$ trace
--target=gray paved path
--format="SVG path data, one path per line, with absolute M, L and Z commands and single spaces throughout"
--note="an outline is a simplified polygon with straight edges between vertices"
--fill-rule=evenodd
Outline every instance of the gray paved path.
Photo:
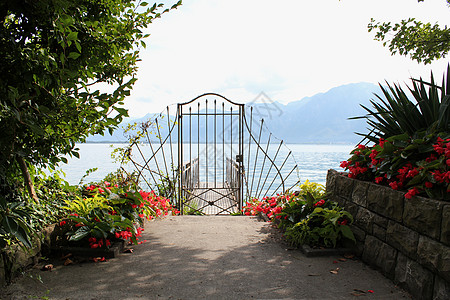
M 36 269 L 31 272 L 32 276 L 40 275 L 43 283 L 31 278 L 29 274 L 20 279 L 4 291 L 4 299 L 27 299 L 32 295 L 36 300 L 43 296 L 53 299 L 263 299 L 383 299 L 409 299 L 408 295 L 379 273 L 357 260 L 340 261 L 338 257 L 307 258 L 297 250 L 290 250 L 279 240 L 277 232 L 270 224 L 251 217 L 220 216 L 216 217 L 200 216 L 184 216 L 182 217 L 169 217 L 163 220 L 147 223 L 144 236 L 148 243 L 135 246 L 133 254 L 122 254 L 117 258 L 101 263 L 88 263 L 66 266 L 58 266 L 51 272 L 44 272 Z M 366 293 L 361 296 L 352 295 L 355 289 L 363 291 L 373 290 L 374 293 Z M 329 273 L 339 267 L 338 274 Z

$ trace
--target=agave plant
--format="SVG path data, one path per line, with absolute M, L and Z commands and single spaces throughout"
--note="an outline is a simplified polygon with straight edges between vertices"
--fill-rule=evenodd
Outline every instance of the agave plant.
M 412 79 L 413 86 L 408 88 L 413 97 L 414 102 L 410 100 L 406 93 L 399 85 L 395 84 L 392 86 L 388 82 L 386 88 L 379 84 L 385 99 L 375 93 L 375 97 L 380 101 L 370 100 L 373 109 L 360 105 L 369 113 L 364 116 L 350 118 L 353 119 L 366 119 L 370 132 L 366 134 L 357 133 L 370 141 L 376 142 L 381 138 L 386 139 L 390 137 L 407 133 L 409 137 L 415 138 L 418 133 L 422 133 L 430 134 L 450 131 L 450 64 L 447 69 L 447 74 L 444 74 L 441 87 L 436 84 L 432 72 L 430 82 L 426 82 L 421 79 Z

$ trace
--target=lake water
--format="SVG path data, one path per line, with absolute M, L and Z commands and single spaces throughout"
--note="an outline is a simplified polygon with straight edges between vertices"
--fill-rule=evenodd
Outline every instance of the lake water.
M 290 178 L 290 183 L 295 182 L 299 179 L 302 183 L 307 180 L 323 184 L 325 184 L 327 172 L 330 169 L 340 170 L 340 162 L 349 158 L 349 154 L 353 149 L 355 145 L 343 145 L 307 144 L 287 144 L 282 147 L 277 164 L 281 164 L 288 151 L 292 151 L 292 157 L 286 163 L 283 169 L 285 172 L 289 172 L 295 164 L 298 165 L 299 173 L 297 179 L 296 174 L 292 174 Z M 78 184 L 81 178 L 88 169 L 95 167 L 99 169 L 86 178 L 84 182 L 98 181 L 104 178 L 105 175 L 116 170 L 121 165 L 111 160 L 111 151 L 116 147 L 123 147 L 127 144 L 92 144 L 88 143 L 76 145 L 80 150 L 80 158 L 69 158 L 68 164 L 62 164 L 61 169 L 66 173 L 66 180 L 71 184 Z M 126 169 L 133 170 L 133 166 L 127 166 Z M 244 148 L 244 156 L 247 152 Z

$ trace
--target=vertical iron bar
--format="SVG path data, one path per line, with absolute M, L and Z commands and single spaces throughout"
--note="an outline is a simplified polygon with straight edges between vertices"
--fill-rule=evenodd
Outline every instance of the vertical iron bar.
M 222 102 L 222 156 L 223 168 L 222 172 L 223 176 L 223 183 L 225 186 L 225 175 L 226 171 L 225 160 L 225 119 L 224 102 Z
M 198 102 L 197 119 L 198 126 L 197 129 L 197 147 L 198 153 L 199 163 L 200 165 L 200 102 Z M 199 173 L 197 183 L 197 187 L 200 188 L 200 170 L 199 168 Z
M 233 117 L 233 108 L 231 105 L 230 110 L 230 139 L 231 145 L 230 143 L 231 150 L 230 157 L 231 163 L 231 167 L 230 171 L 231 177 L 230 182 L 231 188 L 234 188 L 234 182 L 232 169 L 233 165 L 233 123 L 232 125 Z
M 249 177 L 250 171 L 250 162 L 251 144 L 252 126 L 252 121 L 253 113 L 252 115 L 253 109 L 253 107 L 250 107 L 250 121 L 249 140 L 249 147 L 247 161 L 248 161 L 247 165 L 246 176 L 247 189 L 246 190 L 247 194 L 247 198 L 248 200 L 251 196 L 251 194 L 248 188 Z
M 251 186 L 250 190 L 250 194 L 251 194 L 253 190 L 253 186 L 256 169 L 256 167 L 259 151 L 259 147 L 261 138 L 262 130 L 264 119 L 261 119 L 261 123 L 258 140 L 257 144 L 257 148 L 255 158 L 254 168 L 253 170 Z
M 178 176 L 179 188 L 178 186 L 179 193 L 178 193 L 180 214 L 182 215 L 184 214 L 184 210 L 183 208 L 184 204 L 183 197 L 184 196 L 183 189 L 182 184 L 183 186 L 182 165 L 182 105 L 178 104 L 177 110 L 178 128 Z
M 243 120 L 244 106 L 243 103 L 240 107 L 239 114 L 239 133 L 240 137 L 239 142 L 239 153 L 240 157 L 238 173 L 239 178 L 239 182 L 238 203 L 238 210 L 241 211 L 243 207 L 243 176 L 243 146 Z
M 190 183 L 191 181 L 192 187 L 190 188 L 193 188 L 193 181 L 194 177 L 192 165 L 192 108 L 193 107 L 189 106 L 189 158 L 191 171 L 190 175 L 191 175 Z
M 216 120 L 217 116 L 216 113 L 217 113 L 216 109 L 217 99 L 214 99 L 214 187 L 217 188 L 217 177 L 216 179 L 217 173 L 217 131 Z
M 209 187 L 208 174 L 208 112 L 208 100 L 206 99 L 205 103 L 206 108 L 205 113 L 205 148 L 206 174 L 206 180 L 207 188 Z

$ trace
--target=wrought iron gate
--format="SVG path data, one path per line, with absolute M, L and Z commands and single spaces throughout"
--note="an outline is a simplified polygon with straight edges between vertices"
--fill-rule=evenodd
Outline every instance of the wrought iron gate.
M 181 211 L 190 213 L 223 214 L 235 213 L 241 210 L 243 197 L 243 125 L 244 105 L 236 103 L 218 94 L 209 93 L 199 96 L 188 102 L 179 104 L 177 108 L 178 136 L 178 146 L 179 186 L 178 201 L 181 205 Z
M 189 102 L 178 104 L 176 114 L 171 114 L 168 107 L 166 113 L 161 113 L 145 122 L 138 124 L 132 143 L 125 150 L 125 157 L 129 159 L 133 165 L 143 189 L 153 190 L 159 195 L 168 198 L 184 214 L 229 214 L 237 212 L 248 202 L 255 198 L 274 197 L 291 189 L 299 182 L 297 164 L 290 151 L 281 140 L 277 140 L 267 128 L 263 119 L 253 110 L 253 106 L 244 106 L 215 93 L 208 93 L 197 97 Z M 297 173 L 297 179 L 293 179 L 291 175 Z

